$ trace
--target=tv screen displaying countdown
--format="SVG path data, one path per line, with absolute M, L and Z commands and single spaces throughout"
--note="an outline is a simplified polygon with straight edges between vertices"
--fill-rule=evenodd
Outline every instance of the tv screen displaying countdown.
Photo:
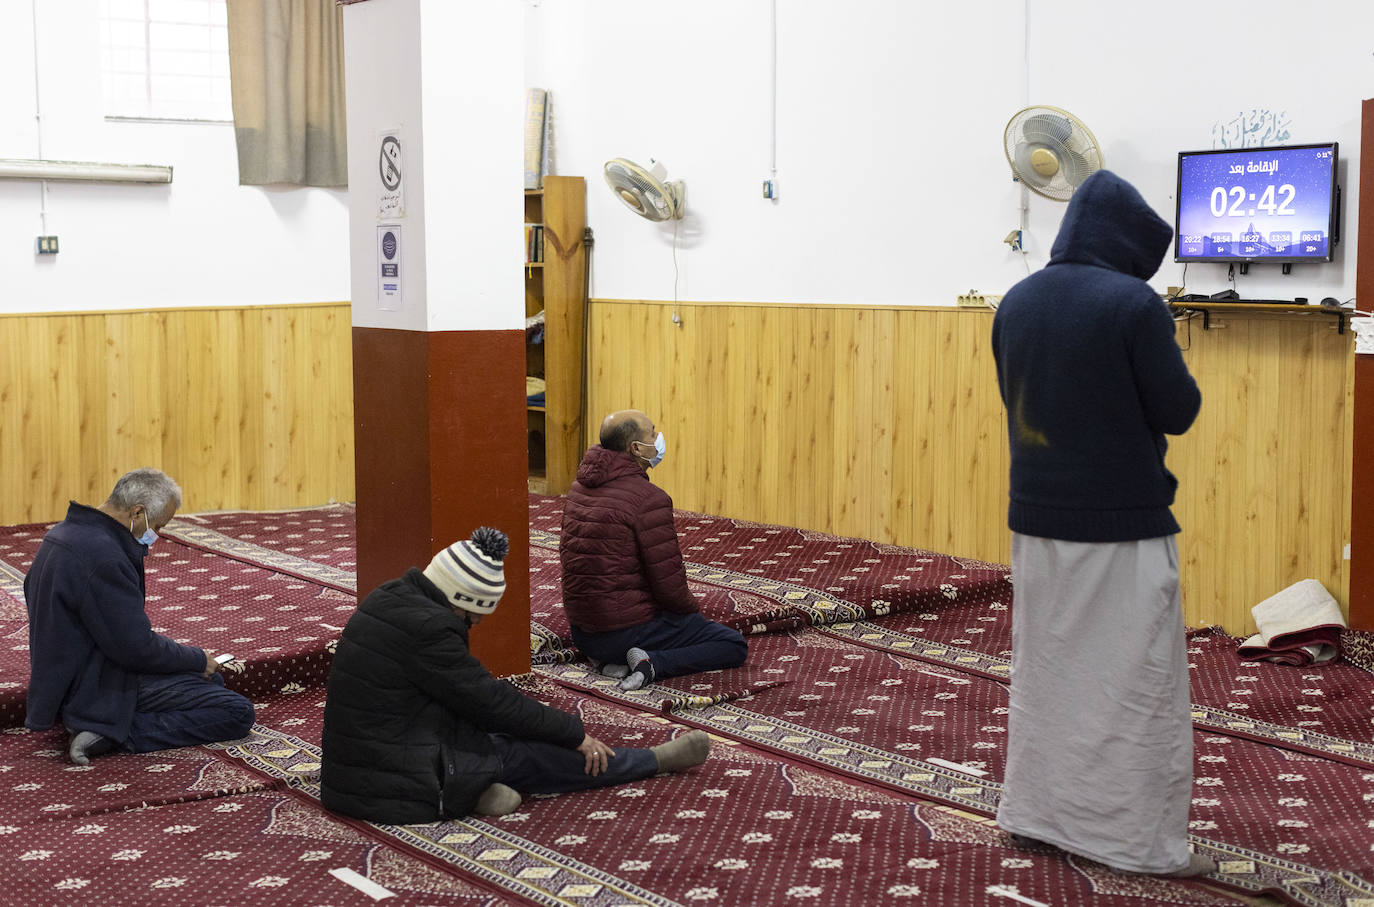
M 1330 261 L 1333 253 L 1331 233 L 1335 226 L 1337 143 L 1328 144 L 1179 153 L 1175 243 L 1175 260 L 1182 262 L 1273 261 L 1277 262 Z

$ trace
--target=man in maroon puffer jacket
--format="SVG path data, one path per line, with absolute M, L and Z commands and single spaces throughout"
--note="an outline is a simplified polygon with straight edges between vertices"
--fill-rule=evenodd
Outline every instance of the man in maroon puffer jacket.
M 647 470 L 661 463 L 665 450 L 663 437 L 645 413 L 629 410 L 610 414 L 601 425 L 600 444 L 590 447 L 584 456 L 564 507 L 560 547 L 564 606 L 570 622 L 573 642 L 609 676 L 621 678 L 620 689 L 635 690 L 656 679 L 738 666 L 747 658 L 747 646 L 741 633 L 705 618 L 689 588 L 673 520 L 671 498 L 648 479 Z

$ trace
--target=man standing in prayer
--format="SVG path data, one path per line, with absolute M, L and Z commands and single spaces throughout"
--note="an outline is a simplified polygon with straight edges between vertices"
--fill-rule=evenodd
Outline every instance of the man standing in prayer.
M 704 617 L 688 583 L 674 523 L 671 497 L 648 479 L 648 470 L 662 462 L 667 445 L 649 417 L 635 409 L 607 415 L 600 430 L 600 444 L 588 448 L 564 505 L 560 549 L 564 605 L 574 643 L 609 676 L 620 678 L 621 690 L 638 690 L 654 679 L 739 666 L 747 659 L 747 645 L 741 633 Z
M 1104 170 L 1085 181 L 1072 197 L 1046 266 L 1008 291 L 993 320 L 992 346 L 1008 422 L 1011 459 L 1009 521 L 1012 538 L 1013 640 L 1007 768 L 997 821 L 1020 845 L 1050 844 L 1124 871 L 1174 876 L 1208 874 L 1216 866 L 1186 845 L 1193 765 L 1189 689 L 1175 534 L 1180 530 L 1170 510 L 1178 480 L 1165 468 L 1166 434 L 1183 434 L 1198 414 L 1202 398 L 1177 346 L 1171 312 L 1145 281 L 1157 271 L 1173 233 L 1131 184 Z
M 321 801 L 330 810 L 365 820 L 393 824 L 424 823 L 471 814 L 507 815 L 521 805 L 521 793 L 560 793 L 615 785 L 698 765 L 709 756 L 709 736 L 695 730 L 651 749 L 612 748 L 587 734 L 579 717 L 539 703 L 490 673 L 468 650 L 469 630 L 494 611 L 505 589 L 503 565 L 509 539 L 498 530 L 484 527 L 438 553 L 423 571 L 415 568 L 371 591 L 347 623 L 338 645 L 328 681 L 322 742 Z
M 29 630 L 31 676 L 27 699 L 26 727 L 44 731 L 60 721 L 71 734 L 68 751 L 71 762 L 85 766 L 91 757 L 117 750 L 139 753 L 244 737 L 255 721 L 250 700 L 225 688 L 216 660 L 204 650 L 179 643 L 154 631 L 145 611 L 145 556 L 181 504 L 181 488 L 160 470 L 148 468 L 131 471 L 117 481 L 108 499 L 96 509 L 71 501 L 66 518 L 51 529 L 42 542 L 24 581 Z

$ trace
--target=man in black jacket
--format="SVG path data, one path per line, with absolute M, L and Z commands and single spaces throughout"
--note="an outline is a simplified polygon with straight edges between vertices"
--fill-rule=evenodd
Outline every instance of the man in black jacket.
M 587 734 L 579 717 L 541 704 L 487 671 L 468 649 L 468 631 L 495 608 L 505 588 L 502 563 L 509 546 L 504 533 L 484 527 L 440 552 L 423 571 L 412 567 L 403 577 L 382 584 L 365 598 L 342 632 L 329 678 L 324 720 L 321 800 L 327 808 L 349 816 L 389 824 L 424 823 L 471 814 L 504 815 L 518 808 L 523 793 L 558 793 L 625 783 L 703 763 L 709 752 L 709 736 L 696 730 L 652 749 L 612 748 Z

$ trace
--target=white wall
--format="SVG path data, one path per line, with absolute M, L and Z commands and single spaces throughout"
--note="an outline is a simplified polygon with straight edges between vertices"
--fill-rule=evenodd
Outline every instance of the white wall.
M 98 0 L 0 0 L 0 158 L 33 158 L 39 155 L 36 107 L 41 111 L 41 154 L 46 159 L 171 164 L 175 180 L 168 186 L 48 182 L 47 231 L 59 237 L 61 252 L 55 257 L 36 257 L 33 244 L 40 233 L 41 184 L 31 181 L 0 181 L 0 313 L 335 301 L 349 298 L 347 192 L 334 190 L 239 187 L 233 129 L 231 125 L 106 122 L 102 115 L 99 58 Z M 37 9 L 38 103 L 35 99 L 35 5 Z
M 1172 223 L 1177 152 L 1213 147 L 1215 128 L 1250 110 L 1269 110 L 1289 124 L 1288 144 L 1339 140 L 1345 203 L 1342 241 L 1331 264 L 1299 265 L 1285 278 L 1277 265 L 1255 265 L 1236 285 L 1250 298 L 1351 297 L 1354 291 L 1360 100 L 1374 92 L 1368 0 L 1339 0 L 1302 13 L 1281 0 L 1207 2 L 1163 0 L 1133 6 L 1061 0 L 971 0 L 960 5 L 877 0 L 846 4 L 808 0 L 778 0 L 778 179 L 782 198 L 772 203 L 759 197 L 770 159 L 769 0 L 527 0 L 527 82 L 553 91 L 557 172 L 588 176 L 588 221 L 595 231 L 594 297 L 671 299 L 674 293 L 673 228 L 638 219 L 613 198 L 599 175 L 608 157 L 658 158 L 687 183 L 688 217 L 679 227 L 677 294 L 685 300 L 948 304 L 964 289 L 1001 292 L 1026 273 L 1022 259 L 1001 241 L 1019 222 L 1020 195 L 1004 158 L 1002 132 L 1009 117 L 1027 102 L 1065 107 L 1085 120 L 1105 148 L 1106 165 L 1136 185 L 1162 215 Z M 1027 243 L 1031 268 L 1043 266 L 1065 206 L 1031 195 Z M 1190 292 L 1213 292 L 1226 287 L 1226 265 L 1192 264 L 1187 275 Z M 1159 289 L 1182 283 L 1183 266 L 1169 260 L 1153 281 Z
M 417 331 L 519 329 L 523 324 L 523 162 L 522 7 L 510 0 L 375 0 L 344 6 L 344 35 L 348 105 L 353 325 Z M 379 297 L 378 231 L 381 225 L 399 225 L 403 239 L 401 299 Z M 403 211 L 383 213 L 379 172 L 380 138 L 394 131 L 401 137 Z

